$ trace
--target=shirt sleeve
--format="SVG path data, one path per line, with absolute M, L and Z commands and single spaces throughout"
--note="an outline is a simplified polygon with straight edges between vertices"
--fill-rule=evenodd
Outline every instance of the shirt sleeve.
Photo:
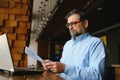
M 81 67 L 75 66 L 68 64 L 66 64 L 66 67 L 64 73 L 63 72 L 61 76 L 65 78 L 65 80 L 102 80 L 102 76 L 104 72 L 105 60 L 105 49 L 102 41 L 98 40 L 100 41 L 97 41 L 91 44 L 91 45 L 89 49 L 89 67 Z

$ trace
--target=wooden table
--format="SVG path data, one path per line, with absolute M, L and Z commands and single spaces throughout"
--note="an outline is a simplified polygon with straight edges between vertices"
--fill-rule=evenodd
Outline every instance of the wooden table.
M 107 68 L 106 76 L 105 80 L 120 80 L 120 65 L 114 65 L 116 64 L 109 66 Z
M 16 75 L 11 75 L 7 73 L 3 72 L 0 71 L 0 80 L 65 80 L 60 77 L 60 76 L 49 71 L 44 71 L 43 73 L 39 74 L 25 75 L 18 75 L 20 76 Z

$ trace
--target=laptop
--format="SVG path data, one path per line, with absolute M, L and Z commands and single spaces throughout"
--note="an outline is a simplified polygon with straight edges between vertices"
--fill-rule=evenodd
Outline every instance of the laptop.
M 13 60 L 9 46 L 7 36 L 6 34 L 2 34 L 4 35 L 0 35 L 0 71 L 8 72 L 9 73 L 15 75 L 25 75 L 35 74 L 38 73 L 36 74 L 41 73 L 45 70 L 41 69 L 37 70 L 33 69 L 23 68 L 17 68 L 16 70 L 13 62 Z

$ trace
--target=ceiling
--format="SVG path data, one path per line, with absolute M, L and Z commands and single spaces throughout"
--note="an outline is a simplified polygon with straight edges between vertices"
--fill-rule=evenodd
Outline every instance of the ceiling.
M 90 33 L 92 34 L 96 34 L 104 31 L 105 30 L 112 29 L 109 27 L 118 27 L 119 29 L 120 25 L 120 11 L 119 13 L 120 7 L 118 1 L 108 0 L 74 0 L 76 1 L 72 0 L 57 0 L 57 2 L 55 2 L 53 7 L 52 8 L 48 8 L 47 12 L 48 12 L 47 14 L 45 13 L 42 14 L 46 14 L 48 19 L 46 22 L 47 22 L 44 26 L 39 34 L 38 39 L 39 40 L 46 40 L 59 41 L 63 41 L 63 42 L 69 39 L 70 37 L 68 30 L 68 29 L 65 28 L 66 21 L 64 17 L 66 16 L 68 12 L 75 8 L 78 8 L 83 9 L 87 11 L 91 19 L 92 26 L 90 28 Z M 50 1 L 50 2 L 53 0 L 43 0 L 46 1 Z M 54 0 L 52 3 L 49 3 L 53 5 Z M 51 13 L 50 9 L 53 11 Z M 35 16 L 33 15 L 33 20 Z M 39 12 L 37 9 L 37 13 Z M 44 12 L 46 12 L 45 9 Z M 36 12 L 32 13 L 34 14 Z M 35 5 L 34 3 L 33 6 Z M 32 9 L 34 10 L 34 8 Z

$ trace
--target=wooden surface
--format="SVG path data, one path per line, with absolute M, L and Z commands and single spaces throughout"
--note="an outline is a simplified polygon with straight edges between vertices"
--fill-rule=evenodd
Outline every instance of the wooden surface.
M 115 67 L 115 78 L 116 80 L 120 80 L 120 65 L 119 67 Z
M 20 76 L 16 75 L 11 75 L 7 73 L 3 72 L 0 71 L 0 80 L 65 80 L 60 77 L 59 76 L 59 75 L 53 73 L 48 71 L 44 71 L 44 72 L 40 74 L 28 75 L 18 75 Z
M 120 65 L 113 65 L 108 67 L 107 68 L 107 72 L 106 79 L 104 80 L 120 80 Z

